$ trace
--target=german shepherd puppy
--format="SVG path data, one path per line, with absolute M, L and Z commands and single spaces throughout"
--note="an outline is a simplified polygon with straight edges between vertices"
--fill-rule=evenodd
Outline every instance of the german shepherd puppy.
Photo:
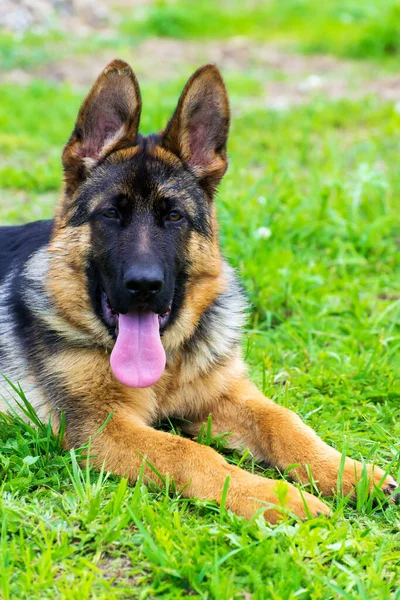
M 256 458 L 285 471 L 290 466 L 292 479 L 307 484 L 310 470 L 322 493 L 329 496 L 336 487 L 342 454 L 325 444 L 297 415 L 265 398 L 247 378 L 240 347 L 245 302 L 234 272 L 220 255 L 214 193 L 227 168 L 226 150 L 230 115 L 226 90 L 218 69 L 208 64 L 196 71 L 185 87 L 172 117 L 163 132 L 143 138 L 138 132 L 142 101 L 136 77 L 128 65 L 116 59 L 103 70 L 81 107 L 74 130 L 63 152 L 64 188 L 54 220 L 1 228 L 0 261 L 0 371 L 20 385 L 42 419 L 50 419 L 57 430 L 61 410 L 66 419 L 66 447 L 82 446 L 111 417 L 104 429 L 91 440 L 93 464 L 134 481 L 144 461 L 147 479 L 158 479 L 150 464 L 162 475 L 168 474 L 184 496 L 220 501 L 226 479 L 230 478 L 225 506 L 248 519 L 261 507 L 268 521 L 275 523 L 281 515 L 282 496 L 276 482 L 229 465 L 214 449 L 152 427 L 162 417 L 182 417 L 188 433 L 195 436 L 211 413 L 213 435 L 229 432 L 228 443 L 231 448 L 249 448 Z M 298 517 L 329 513 L 328 507 L 316 497 L 305 492 L 306 510 L 300 490 L 288 483 L 283 504 Z M 343 493 L 353 493 L 363 465 L 347 457 L 342 478 Z M 397 483 L 379 468 L 368 466 L 369 481 L 393 496 Z

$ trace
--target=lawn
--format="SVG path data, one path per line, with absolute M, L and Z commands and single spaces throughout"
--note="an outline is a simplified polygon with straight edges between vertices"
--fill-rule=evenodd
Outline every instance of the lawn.
M 329 443 L 353 457 L 374 461 L 400 480 L 400 174 L 399 170 L 400 106 L 372 94 L 364 98 L 333 100 L 317 92 L 310 101 L 275 112 L 262 104 L 263 85 L 269 74 L 256 66 L 243 69 L 232 65 L 224 72 L 232 102 L 232 126 L 229 148 L 230 166 L 217 198 L 223 252 L 240 273 L 252 305 L 243 347 L 253 380 L 276 402 L 293 409 Z M 272 528 L 261 517 L 249 522 L 207 502 L 183 499 L 161 483 L 157 490 L 77 467 L 75 452 L 65 453 L 45 423 L 34 427 L 16 417 L 0 416 L 1 529 L 0 552 L 0 598 L 106 600 L 135 598 L 286 599 L 400 599 L 400 507 L 375 505 L 363 496 L 355 504 L 337 495 L 328 500 L 334 516 L 301 523 L 288 519 Z M 76 61 L 102 50 L 128 58 L 140 42 L 153 36 L 201 41 L 249 36 L 250 42 L 283 44 L 294 52 L 326 52 L 359 60 L 359 68 L 393 71 L 400 40 L 399 6 L 397 1 L 297 0 L 242 3 L 224 0 L 220 6 L 207 0 L 196 6 L 179 0 L 145 5 L 140 12 L 126 14 L 102 42 L 101 31 L 85 38 L 53 32 L 41 37 L 29 35 L 17 41 L 8 34 L 0 35 L 1 75 L 16 67 L 30 70 L 30 80 L 18 84 L 5 77 L 0 87 L 0 222 L 10 224 L 51 217 L 61 183 L 60 152 L 72 129 L 78 106 L 87 88 L 38 77 L 35 70 L 67 56 Z M 147 74 L 142 81 L 143 104 L 142 129 L 146 132 L 163 127 L 191 70 L 189 63 L 184 70 L 167 76 Z M 231 462 L 278 480 L 279 473 L 224 449 L 222 440 L 204 435 L 200 441 L 218 447 Z M 179 422 L 159 424 L 179 435 Z

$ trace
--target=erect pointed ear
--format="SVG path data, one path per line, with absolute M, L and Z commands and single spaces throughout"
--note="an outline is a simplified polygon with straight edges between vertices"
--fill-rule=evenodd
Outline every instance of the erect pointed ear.
M 138 129 L 141 110 L 141 97 L 138 82 L 132 70 L 128 64 L 118 59 L 113 61 L 108 65 L 97 79 L 90 92 L 81 106 L 73 133 L 65 147 L 62 156 L 67 192 L 73 192 L 76 187 L 85 180 L 90 169 L 112 152 L 134 145 Z
M 178 156 L 198 178 L 205 189 L 211 196 L 227 168 L 226 146 L 228 134 L 230 113 L 227 92 L 221 74 L 215 65 L 209 64 L 198 69 L 189 80 L 182 93 L 175 112 L 162 135 L 161 146 Z

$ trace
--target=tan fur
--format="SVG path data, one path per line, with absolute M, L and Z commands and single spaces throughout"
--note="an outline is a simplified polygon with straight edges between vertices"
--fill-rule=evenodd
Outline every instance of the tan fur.
M 158 479 L 148 464 L 152 464 L 163 477 L 169 476 L 183 495 L 220 501 L 225 482 L 229 478 L 227 507 L 249 519 L 258 509 L 263 509 L 268 520 L 273 523 L 279 519 L 282 510 L 269 506 L 279 504 L 278 486 L 287 485 L 284 507 L 300 517 L 306 516 L 303 498 L 296 487 L 250 474 L 229 464 L 214 450 L 187 439 L 151 428 L 159 418 L 173 416 L 191 420 L 186 427 L 188 434 L 197 435 L 203 422 L 212 414 L 212 435 L 227 433 L 230 447 L 240 449 L 249 448 L 255 457 L 283 470 L 294 464 L 291 474 L 300 483 L 308 483 L 307 464 L 323 495 L 330 495 L 336 487 L 341 455 L 327 445 L 292 412 L 264 397 L 246 377 L 246 370 L 238 345 L 214 360 L 205 348 L 189 348 L 190 340 L 205 312 L 229 286 L 229 274 L 221 259 L 215 208 L 211 212 L 211 236 L 207 237 L 194 233 L 189 242 L 190 269 L 186 295 L 177 320 L 165 333 L 163 340 L 168 360 L 166 370 L 158 383 L 147 389 L 130 389 L 118 382 L 110 371 L 109 356 L 113 341 L 107 329 L 93 313 L 88 292 L 85 272 L 90 241 L 89 226 L 68 227 L 68 216 L 73 207 L 82 171 L 82 139 L 74 133 L 63 154 L 66 171 L 66 186 L 48 253 L 49 267 L 46 290 L 54 310 L 44 317 L 56 332 L 78 342 L 76 346 L 55 355 L 47 361 L 47 374 L 61 382 L 70 397 L 69 406 L 74 416 L 68 425 L 66 443 L 69 447 L 85 443 L 113 413 L 109 423 L 91 442 L 91 452 L 94 464 L 135 481 L 144 459 L 146 477 L 153 481 Z M 206 145 L 203 153 L 194 150 L 189 135 L 190 116 L 193 106 L 203 99 L 213 102 L 222 115 L 220 121 L 221 135 L 226 137 L 229 120 L 228 102 L 222 78 L 214 66 L 206 65 L 191 78 L 160 143 L 149 149 L 150 155 L 167 163 L 186 162 L 197 176 L 203 178 L 211 202 L 212 191 L 226 170 L 227 163 L 225 147 L 219 143 L 220 152 Z M 110 65 L 99 78 L 80 111 L 76 132 L 82 130 L 92 103 L 102 96 L 111 76 L 113 85 L 123 80 L 124 102 L 132 102 L 132 118 L 106 145 L 95 160 L 124 161 L 136 156 L 137 146 L 125 147 L 136 135 L 140 110 L 140 94 L 134 74 L 121 60 Z M 343 480 L 343 493 L 351 493 L 361 472 L 361 464 L 347 458 Z M 369 467 L 371 482 L 382 486 L 386 492 L 395 482 L 380 469 Z M 328 514 L 329 508 L 316 497 L 303 492 L 311 515 Z
M 55 311 L 49 314 L 44 314 L 42 318 L 46 320 L 51 327 L 63 334 L 72 328 L 72 335 L 77 337 L 82 336 L 84 342 L 89 336 L 111 347 L 112 341 L 110 335 L 93 313 L 87 290 L 87 286 L 85 274 L 87 251 L 90 241 L 90 235 L 89 226 L 77 228 L 59 228 L 48 249 L 50 266 L 47 278 L 47 292 L 52 301 Z

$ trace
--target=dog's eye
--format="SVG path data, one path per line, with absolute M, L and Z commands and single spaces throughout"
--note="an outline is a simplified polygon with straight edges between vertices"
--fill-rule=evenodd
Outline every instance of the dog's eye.
M 172 210 L 166 215 L 166 219 L 169 221 L 176 222 L 181 220 L 182 219 L 182 215 L 177 211 L 176 210 Z
M 119 214 L 116 208 L 108 208 L 102 212 L 102 216 L 108 219 L 119 219 Z

